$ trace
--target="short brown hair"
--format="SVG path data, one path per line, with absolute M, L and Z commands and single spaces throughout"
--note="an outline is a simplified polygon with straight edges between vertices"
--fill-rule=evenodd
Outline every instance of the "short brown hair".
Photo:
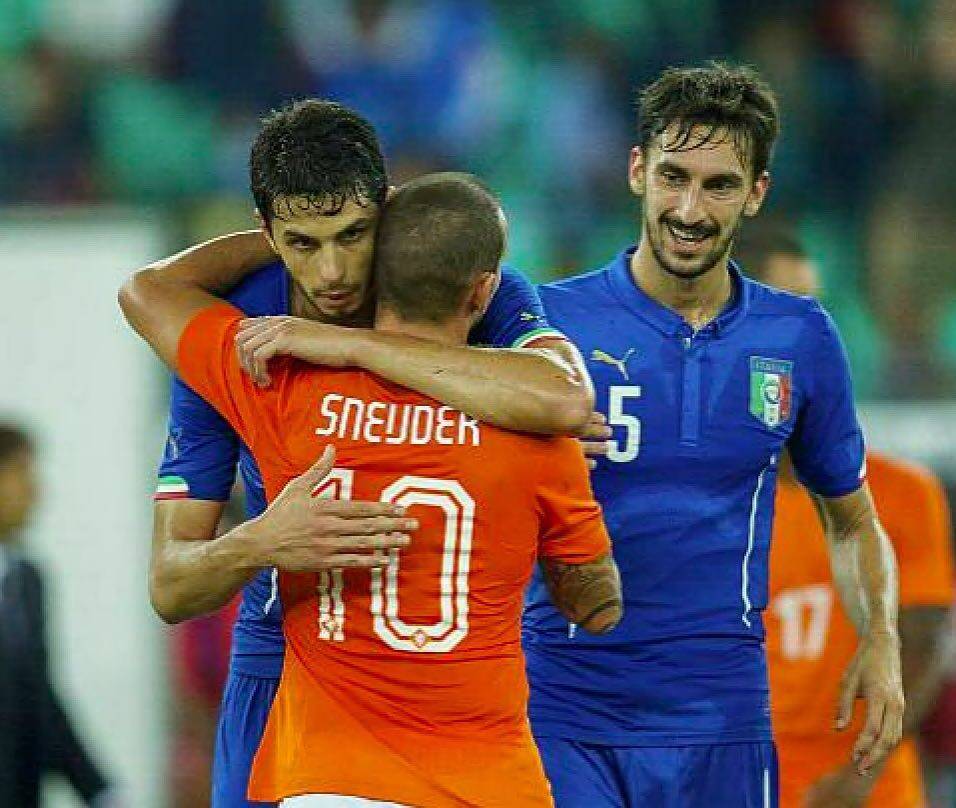
M 391 308 L 407 321 L 442 323 L 456 313 L 473 283 L 482 272 L 497 271 L 503 253 L 505 240 L 498 201 L 488 188 L 474 176 L 466 173 L 444 172 L 425 175 L 403 184 L 387 202 L 376 234 L 375 271 L 378 302 Z
M 32 452 L 34 448 L 33 440 L 25 429 L 12 423 L 0 421 L 0 464 L 4 463 L 16 454 L 23 452 Z
M 752 68 L 712 62 L 703 67 L 672 67 L 665 70 L 658 78 L 639 93 L 638 108 L 639 146 L 646 152 L 653 140 L 674 124 L 678 125 L 674 139 L 663 147 L 668 151 L 678 151 L 698 146 L 730 135 L 743 164 L 751 167 L 755 178 L 767 169 L 780 128 L 777 101 L 773 91 Z M 692 138 L 693 130 L 699 126 L 708 130 L 702 138 Z

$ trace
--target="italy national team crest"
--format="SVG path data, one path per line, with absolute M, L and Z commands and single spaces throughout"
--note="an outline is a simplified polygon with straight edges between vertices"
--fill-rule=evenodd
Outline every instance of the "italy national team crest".
M 792 372 L 793 362 L 752 356 L 750 360 L 750 388 L 749 407 L 750 413 L 759 419 L 769 427 L 774 428 L 787 421 L 791 414 L 792 396 Z

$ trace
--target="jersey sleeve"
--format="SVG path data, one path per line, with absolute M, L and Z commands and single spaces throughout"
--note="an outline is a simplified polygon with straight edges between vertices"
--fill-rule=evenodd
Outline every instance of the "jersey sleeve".
M 188 498 L 218 501 L 228 501 L 235 478 L 240 445 L 237 435 L 227 421 L 208 403 L 174 375 L 171 382 L 170 405 L 167 439 L 158 474 L 159 478 L 154 499 L 161 500 Z M 248 276 L 229 294 L 228 300 L 250 316 L 287 313 L 288 273 L 281 262 L 274 262 Z
M 187 325 L 180 338 L 177 350 L 177 368 L 180 376 L 195 392 L 212 405 L 251 448 L 256 442 L 256 435 L 262 410 L 259 404 L 264 395 L 240 366 L 235 348 L 234 339 L 240 322 L 245 316 L 240 310 L 228 304 L 216 304 L 200 311 Z
M 587 563 L 609 551 L 612 545 L 604 523 L 600 505 L 596 502 L 591 489 L 586 462 L 579 442 L 570 438 L 552 438 L 548 456 L 534 457 L 539 476 L 537 499 L 541 527 L 539 537 L 539 556 L 571 564 Z
M 469 337 L 470 344 L 485 345 L 502 348 L 521 348 L 539 338 L 550 337 L 565 338 L 562 334 L 550 325 L 537 291 L 521 272 L 504 265 L 498 288 L 485 315 L 472 331 Z
M 952 603 L 954 594 L 954 570 L 950 515 L 946 495 L 940 482 L 929 473 L 913 470 L 906 473 L 906 496 L 898 499 L 906 504 L 891 518 L 887 515 L 885 523 L 889 531 L 891 523 L 894 533 L 891 537 L 898 558 L 900 606 L 947 606 Z M 877 500 L 877 511 L 881 505 Z
M 235 477 L 235 471 L 239 456 L 239 440 L 228 422 L 213 408 L 175 375 L 171 383 L 170 406 L 167 441 L 159 469 L 159 479 L 154 499 L 159 500 L 186 498 L 220 501 L 228 500 Z
M 816 306 L 807 337 L 810 348 L 803 357 L 807 381 L 807 388 L 788 447 L 795 467 L 801 480 L 809 489 L 822 496 L 833 497 L 851 493 L 861 486 L 865 473 L 863 434 L 855 411 L 848 357 L 835 325 L 827 312 Z

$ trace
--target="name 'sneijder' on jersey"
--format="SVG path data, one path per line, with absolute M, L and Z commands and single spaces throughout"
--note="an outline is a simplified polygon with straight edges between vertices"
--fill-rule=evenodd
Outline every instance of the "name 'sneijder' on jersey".
M 433 406 L 425 404 L 403 404 L 364 400 L 330 392 L 322 398 L 319 412 L 327 420 L 316 429 L 316 435 L 372 443 L 424 445 L 430 443 L 445 445 L 480 446 L 480 427 L 478 421 L 448 406 Z

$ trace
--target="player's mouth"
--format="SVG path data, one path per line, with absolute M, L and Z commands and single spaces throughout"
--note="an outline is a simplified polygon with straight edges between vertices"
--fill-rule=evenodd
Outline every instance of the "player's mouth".
M 350 289 L 344 290 L 328 290 L 314 293 L 314 297 L 317 302 L 328 308 L 338 309 L 347 307 L 353 304 L 357 301 L 357 290 Z
M 687 253 L 695 253 L 701 250 L 706 243 L 715 235 L 715 230 L 711 227 L 698 225 L 694 226 L 687 226 L 671 221 L 665 221 L 664 226 L 676 251 Z

